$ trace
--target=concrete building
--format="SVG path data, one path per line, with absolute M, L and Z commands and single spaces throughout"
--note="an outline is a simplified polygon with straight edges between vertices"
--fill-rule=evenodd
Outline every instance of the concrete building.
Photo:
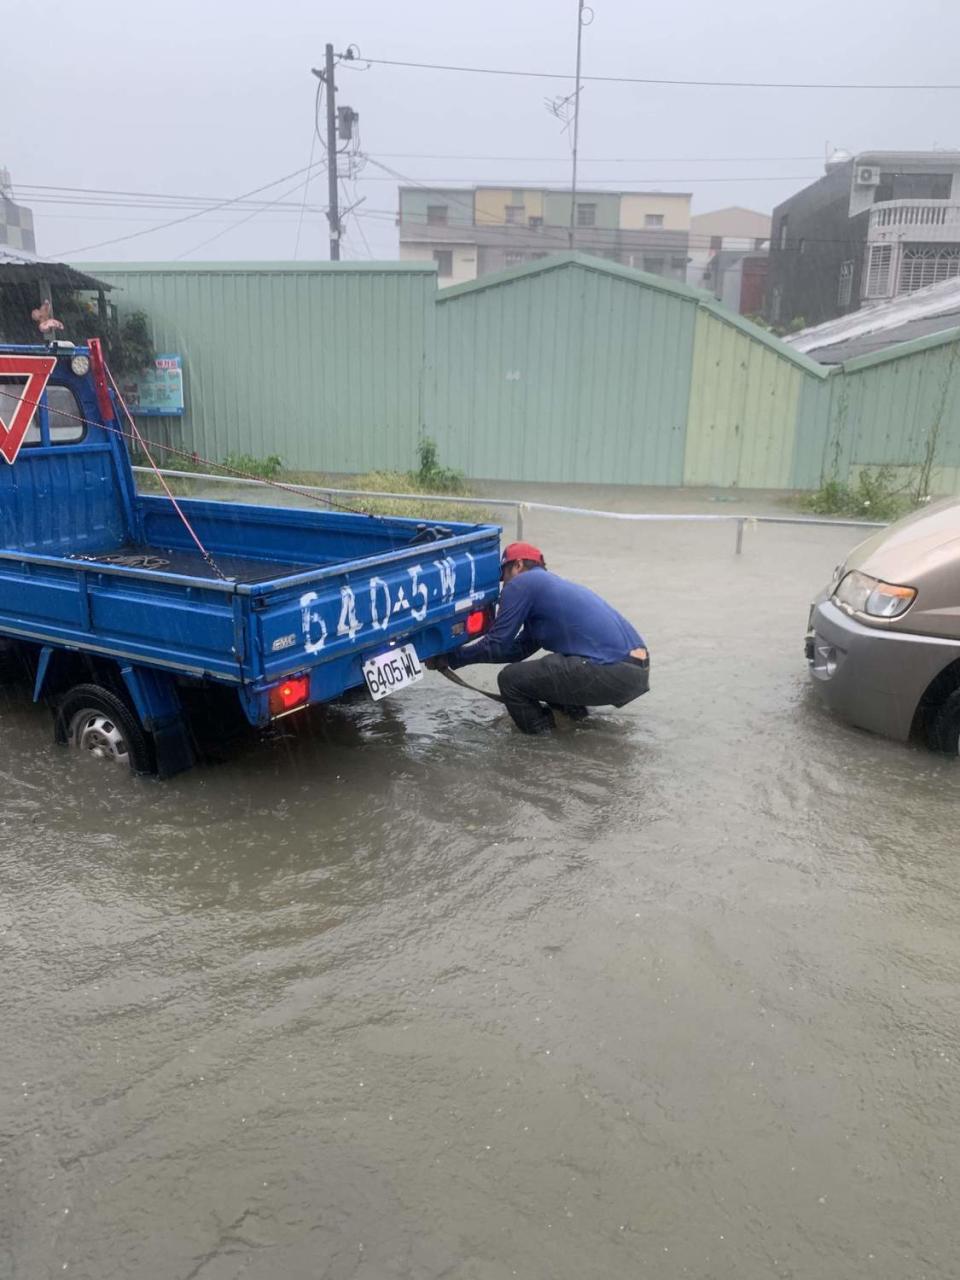
M 22 250 L 32 254 L 36 252 L 36 243 L 32 210 L 15 202 L 9 170 L 0 167 L 0 245 L 5 245 L 14 250 Z
M 435 261 L 441 285 L 459 284 L 493 272 L 524 264 L 569 249 L 572 193 L 566 189 L 483 187 L 467 188 L 400 187 L 398 220 L 401 261 Z M 690 193 L 577 191 L 574 215 L 577 250 L 682 282 L 686 277 L 689 243 Z
M 714 254 L 710 263 L 710 287 L 719 301 L 731 310 L 749 317 L 761 316 L 764 310 L 769 251 L 766 247 L 754 250 L 721 250 Z
M 687 283 L 710 292 L 732 310 L 745 315 L 758 315 L 763 313 L 771 216 L 750 209 L 734 206 L 691 217 Z
M 864 152 L 853 156 L 838 152 L 828 161 L 825 176 L 774 209 L 766 314 L 773 323 L 818 323 L 960 275 L 960 151 L 934 152 Z

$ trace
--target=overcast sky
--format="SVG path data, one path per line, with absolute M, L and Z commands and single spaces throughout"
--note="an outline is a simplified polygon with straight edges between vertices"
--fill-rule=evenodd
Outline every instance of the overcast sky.
M 298 0 L 167 0 L 156 6 L 113 0 L 57 5 L 1 1 L 3 38 L 0 54 L 0 164 L 10 169 L 18 199 L 34 208 L 40 254 L 92 261 L 125 261 L 326 258 L 325 175 L 318 171 L 300 229 L 298 177 L 270 189 L 262 198 L 282 197 L 290 209 L 215 211 L 168 229 L 88 249 L 189 212 L 117 205 L 119 195 L 100 196 L 111 205 L 49 203 L 64 187 L 227 199 L 301 170 L 309 161 L 315 82 L 310 73 L 329 39 L 339 51 L 354 43 L 368 57 L 573 73 L 577 0 L 488 0 L 473 6 L 450 0 L 362 0 L 336 5 Z M 694 192 L 694 213 L 737 203 L 765 211 L 819 174 L 826 143 L 852 150 L 960 147 L 960 92 L 780 91 L 587 83 L 581 101 L 581 182 L 609 189 L 647 187 Z M 584 33 L 583 72 L 613 75 L 779 81 L 960 82 L 960 4 L 955 0 L 916 0 L 894 20 L 873 0 L 810 0 L 790 6 L 763 0 L 594 1 L 594 22 Z M 369 156 L 419 181 L 464 185 L 506 179 L 513 185 L 569 185 L 569 145 L 543 99 L 568 91 L 571 83 L 373 66 L 339 72 L 339 102 L 360 112 L 363 149 Z M 348 221 L 345 258 L 396 257 L 396 182 L 369 163 L 356 181 L 357 215 Z

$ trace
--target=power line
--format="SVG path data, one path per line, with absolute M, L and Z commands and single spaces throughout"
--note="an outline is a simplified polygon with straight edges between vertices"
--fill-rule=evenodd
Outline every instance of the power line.
M 123 242 L 175 226 L 202 216 L 206 213 L 232 205 L 304 174 L 307 170 L 301 168 L 278 179 L 235 197 L 223 201 L 202 209 L 194 211 L 183 216 L 148 228 L 86 246 L 79 247 L 53 255 L 46 255 L 46 260 L 66 258 L 75 254 Z
M 188 194 L 170 194 L 101 189 L 47 186 L 31 188 L 41 194 L 28 194 L 23 198 L 32 205 L 40 203 L 107 205 L 114 207 L 149 208 L 207 208 L 227 202 L 229 198 Z M 231 202 L 239 209 L 253 207 L 267 207 L 275 202 L 236 198 Z M 300 207 L 296 203 L 285 207 L 295 211 Z M 49 194 L 57 192 L 68 193 L 63 195 Z
M 262 210 L 257 209 L 251 212 L 236 222 L 232 223 L 188 249 L 176 255 L 176 260 L 181 260 L 186 257 L 248 222 L 261 215 Z M 302 186 L 306 187 L 310 181 L 311 176 L 308 172 L 305 178 L 283 193 L 278 199 L 282 199 L 291 194 Z
M 311 130 L 311 142 L 308 161 L 308 176 L 303 188 L 303 197 L 298 218 L 297 229 L 294 252 L 294 261 L 298 258 L 304 216 L 311 175 L 310 171 L 313 165 L 318 133 L 316 125 L 323 86 L 323 82 L 318 80 L 315 99 L 313 126 Z
M 663 227 L 653 228 L 629 228 L 592 226 L 578 230 L 594 241 L 608 241 L 610 248 L 619 247 L 621 252 L 638 252 L 680 254 L 687 248 L 710 248 L 719 237 L 724 243 L 722 248 L 745 253 L 758 251 L 753 248 L 732 247 L 731 241 L 762 241 L 762 247 L 770 242 L 771 236 L 727 235 L 720 236 Z M 439 225 L 438 229 L 453 233 L 442 242 L 451 246 L 476 242 L 482 249 L 492 235 L 498 235 L 503 242 L 512 244 L 521 252 L 536 252 L 536 242 L 552 247 L 554 243 L 566 245 L 567 231 L 565 224 L 549 223 L 535 229 L 523 224 L 454 222 Z M 802 237 L 806 245 L 823 244 L 859 245 L 863 243 L 856 235 L 845 237 Z M 356 216 L 397 224 L 397 212 L 392 210 L 372 208 L 357 213 Z M 414 223 L 420 226 L 430 226 L 425 214 L 408 214 L 399 221 L 401 231 L 404 224 Z M 634 237 L 643 235 L 648 238 L 646 244 L 617 246 L 616 238 L 623 235 Z M 417 239 L 406 243 L 438 247 L 440 240 Z M 483 240 L 471 241 L 470 233 L 479 230 L 483 232 Z M 803 252 L 797 243 L 780 251 Z M 668 235 L 679 237 L 676 241 L 660 241 L 659 237 Z M 459 230 L 464 233 L 460 240 L 456 235 Z
M 541 187 L 553 191 L 569 193 L 570 187 L 556 183 L 555 175 L 518 177 L 489 177 L 469 179 L 461 175 L 432 176 L 414 180 L 409 178 L 402 180 L 411 185 L 435 184 L 449 182 L 469 184 L 463 189 L 469 190 L 476 186 L 485 187 L 508 187 L 512 188 Z M 824 175 L 769 175 L 720 175 L 704 177 L 686 176 L 668 176 L 625 178 L 621 175 L 606 177 L 591 176 L 590 182 L 630 183 L 684 183 L 778 181 L 787 182 L 803 181 L 808 182 L 816 180 Z M 387 179 L 370 176 L 356 179 L 365 182 L 382 182 Z M 577 195 L 587 194 L 590 189 L 581 187 Z M 677 194 L 666 192 L 661 194 Z
M 824 155 L 804 155 L 800 156 L 761 156 L 717 157 L 713 156 L 699 157 L 682 156 L 678 157 L 579 157 L 578 164 L 593 163 L 726 163 L 823 161 Z M 564 165 L 569 163 L 568 158 L 551 156 L 485 155 L 463 155 L 424 153 L 392 153 L 380 152 L 381 158 L 387 158 L 480 161 L 552 162 Z
M 450 203 L 466 210 L 470 215 L 470 225 L 477 225 L 498 228 L 506 225 L 508 234 L 516 235 L 518 228 L 511 228 L 492 215 L 486 215 L 486 221 L 481 220 L 473 200 L 459 200 L 448 192 L 447 197 Z M 430 193 L 432 189 L 421 180 L 412 179 L 369 155 L 365 155 L 365 160 L 391 177 Z M 473 194 L 468 189 L 464 189 L 464 195 Z M 794 178 L 784 180 L 802 180 Z
M 197 203 L 200 198 L 185 197 L 176 203 L 160 203 L 159 199 L 144 200 L 46 196 L 30 197 L 30 207 L 44 206 L 86 208 L 212 212 L 229 206 L 239 212 L 251 209 L 300 214 L 301 204 L 269 201 L 219 200 L 212 199 Z M 813 182 L 819 177 L 814 174 L 742 174 L 698 176 L 686 175 L 628 177 L 618 174 L 590 177 L 591 186 L 581 188 L 579 193 L 616 194 L 622 191 L 632 194 L 654 194 L 677 195 L 683 192 L 651 189 L 656 185 L 675 184 L 697 185 L 723 183 L 782 182 Z M 474 188 L 538 188 L 557 193 L 569 192 L 569 187 L 556 182 L 556 175 L 473 177 L 458 175 L 434 176 L 416 179 L 405 176 L 382 177 L 367 175 L 354 178 L 355 182 L 374 182 L 416 186 L 429 191 L 460 191 L 470 195 Z M 307 203 L 304 212 L 325 213 L 325 208 Z M 601 190 L 593 184 L 617 184 Z M 321 160 L 311 167 L 315 169 L 326 164 Z
M 76 187 L 60 184 L 18 184 L 19 199 L 33 203 L 48 197 L 48 193 L 72 193 L 82 198 L 93 197 L 120 197 L 159 202 L 182 201 L 215 203 L 225 198 L 193 194 L 149 192 L 99 188 Z M 812 161 L 823 160 L 822 156 L 809 155 L 805 156 L 754 156 L 724 157 L 719 156 L 641 157 L 579 157 L 579 164 L 608 163 L 612 164 L 683 163 L 766 163 Z M 549 162 L 566 167 L 569 163 L 568 158 L 551 156 L 496 155 L 463 155 L 420 153 L 380 153 L 382 159 L 405 158 L 443 160 L 454 160 L 466 162 Z
M 582 75 L 582 80 L 595 82 L 662 86 L 765 89 L 814 90 L 899 91 L 960 91 L 960 83 L 913 84 L 903 83 L 809 82 L 771 82 L 712 80 L 604 75 Z M 424 63 L 411 61 L 363 57 L 363 61 L 369 64 L 414 69 L 539 79 L 568 80 L 572 78 L 569 73 L 556 73 L 519 69 L 481 67 L 461 65 Z
M 357 208 L 364 198 L 359 197 L 355 183 L 357 179 L 352 179 L 352 194 L 348 189 L 348 181 L 344 178 L 344 189 L 351 198 L 352 202 L 347 214 L 354 214 Z M 358 221 L 356 224 L 357 230 L 365 246 L 367 258 L 373 261 L 374 255 L 366 236 L 362 223 Z

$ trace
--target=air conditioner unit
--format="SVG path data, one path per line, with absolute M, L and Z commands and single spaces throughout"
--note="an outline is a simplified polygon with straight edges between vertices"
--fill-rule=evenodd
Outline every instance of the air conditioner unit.
M 870 166 L 862 166 L 857 169 L 856 174 L 856 181 L 857 185 L 866 186 L 875 186 L 879 185 L 880 179 L 880 172 L 878 168 Z

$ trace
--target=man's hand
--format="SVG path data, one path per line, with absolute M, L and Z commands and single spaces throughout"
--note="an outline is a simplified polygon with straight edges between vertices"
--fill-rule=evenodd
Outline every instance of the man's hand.
M 439 655 L 435 657 L 425 660 L 424 664 L 427 669 L 437 671 L 443 671 L 448 670 L 450 666 L 448 655 Z

